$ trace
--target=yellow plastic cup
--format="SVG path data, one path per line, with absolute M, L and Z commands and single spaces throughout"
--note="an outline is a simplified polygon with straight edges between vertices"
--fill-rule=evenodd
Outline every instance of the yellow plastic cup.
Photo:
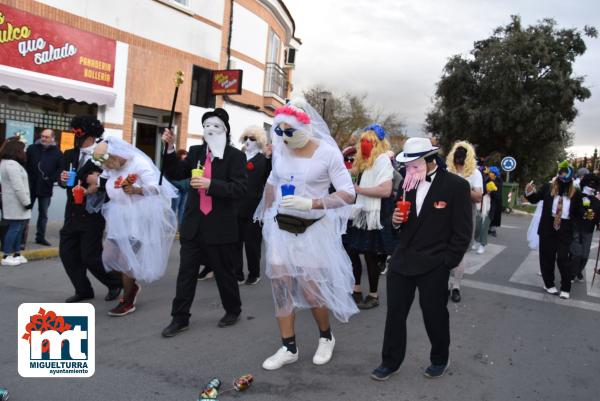
M 204 173 L 204 169 L 200 169 L 196 168 L 198 169 L 192 169 L 191 172 L 191 177 L 203 177 Z

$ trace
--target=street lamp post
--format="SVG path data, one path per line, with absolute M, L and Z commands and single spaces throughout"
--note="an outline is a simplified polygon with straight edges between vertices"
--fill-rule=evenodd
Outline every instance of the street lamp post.
M 323 103 L 321 116 L 322 114 L 323 119 L 325 119 L 325 115 L 326 105 L 327 100 L 331 97 L 331 92 L 327 91 L 322 91 L 320 92 L 319 93 L 319 97 L 322 98 Z

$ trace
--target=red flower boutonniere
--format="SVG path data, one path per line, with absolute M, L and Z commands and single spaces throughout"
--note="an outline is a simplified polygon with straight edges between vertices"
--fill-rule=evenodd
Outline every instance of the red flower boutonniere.
M 247 170 L 250 171 L 254 170 L 255 167 L 253 163 L 252 162 L 248 162 L 247 165 Z

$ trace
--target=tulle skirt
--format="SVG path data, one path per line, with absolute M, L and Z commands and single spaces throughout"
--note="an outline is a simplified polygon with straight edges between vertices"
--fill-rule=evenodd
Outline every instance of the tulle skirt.
M 167 200 L 159 196 L 136 196 L 135 200 L 112 200 L 104 205 L 102 212 L 106 221 L 106 236 L 102 257 L 106 271 L 120 271 L 131 277 L 144 282 L 154 282 L 163 276 L 167 266 L 171 248 L 176 231 L 176 218 Z
M 537 204 L 535 212 L 529 226 L 527 233 L 527 238 L 530 249 L 535 250 L 539 249 L 539 240 L 538 229 L 541 217 L 543 206 L 543 201 L 541 201 Z
M 351 295 L 354 283 L 351 262 L 343 247 L 339 227 L 334 213 L 329 212 L 324 217 L 309 227 L 305 233 L 296 235 L 279 229 L 277 222 L 272 219 L 265 219 L 263 230 L 266 247 L 266 274 L 271 280 L 276 316 L 288 316 L 297 308 L 302 309 L 320 307 L 327 307 L 340 322 L 347 322 L 352 315 L 359 312 Z

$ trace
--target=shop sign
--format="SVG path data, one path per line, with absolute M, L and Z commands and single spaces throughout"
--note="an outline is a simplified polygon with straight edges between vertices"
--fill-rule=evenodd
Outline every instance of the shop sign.
M 80 81 L 113 88 L 114 82 L 114 71 L 116 48 L 116 42 L 112 40 L 31 14 L 5 5 L 0 4 L 0 64 L 21 69 Z

